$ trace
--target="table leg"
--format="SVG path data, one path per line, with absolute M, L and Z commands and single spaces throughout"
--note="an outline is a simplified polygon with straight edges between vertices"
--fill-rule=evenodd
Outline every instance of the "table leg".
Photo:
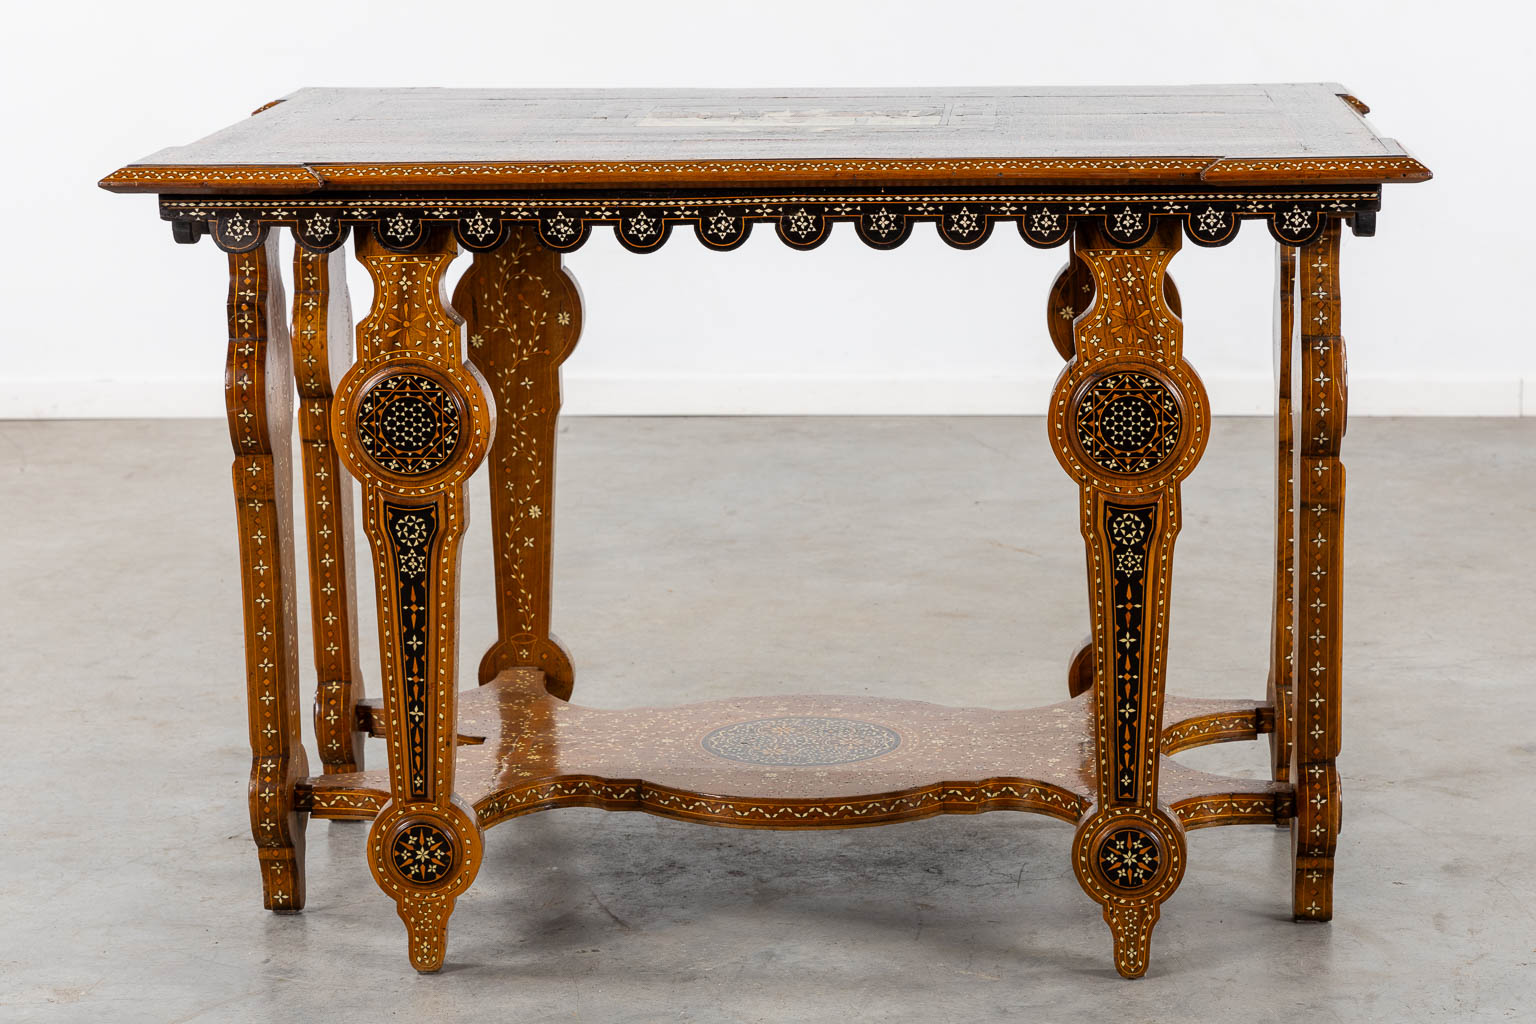
M 1094 296 L 1093 278 L 1084 261 L 1077 256 L 1077 238 L 1069 243 L 1070 250 L 1067 263 L 1059 270 L 1050 290 L 1047 303 L 1048 331 L 1054 346 L 1065 361 L 1072 359 L 1074 352 L 1074 326 L 1076 319 L 1093 306 Z M 1067 677 L 1069 696 L 1074 698 L 1091 690 L 1095 679 L 1094 640 L 1090 634 L 1074 650 L 1069 662 Z M 1181 300 L 1174 279 L 1164 271 L 1163 292 L 1166 304 L 1176 317 L 1182 315 Z
M 1053 447 L 1063 466 L 1081 485 L 1081 529 L 1087 545 L 1095 665 L 1097 802 L 1080 823 L 1073 848 L 1074 869 L 1086 892 L 1102 906 L 1114 939 L 1115 965 L 1122 976 L 1139 977 L 1147 969 L 1150 935 L 1161 905 L 1180 883 L 1185 865 L 1185 838 L 1177 817 L 1158 798 L 1157 787 L 1173 546 L 1180 524 L 1179 483 L 1199 459 L 1208 437 L 1209 413 L 1203 386 L 1181 354 L 1182 327 L 1166 286 L 1166 267 L 1183 242 L 1180 223 L 1170 218 L 1156 225 L 1142 244 L 1127 248 L 1114 244 L 1098 226 L 1081 226 L 1073 247 L 1093 278 L 1094 305 L 1075 319 L 1073 355 L 1055 386 L 1048 420 Z
M 352 325 L 345 273 L 345 248 L 315 254 L 296 244 L 294 258 L 293 338 L 307 525 L 311 615 L 317 685 L 313 724 L 325 773 L 362 771 L 366 733 L 360 729 L 357 706 L 363 695 L 356 634 L 352 488 L 341 472 L 331 437 L 330 422 L 333 387 L 352 362 Z
M 491 506 L 496 567 L 498 638 L 480 662 L 479 679 L 483 685 L 505 669 L 528 666 L 544 671 L 548 692 L 568 701 L 575 681 L 570 656 L 550 630 L 555 455 L 557 420 L 561 399 L 560 365 L 574 349 L 582 324 L 581 295 L 574 279 L 562 267 L 562 256 L 539 243 L 537 225 L 513 225 L 499 248 L 478 253 L 454 292 L 454 308 L 466 318 L 471 360 L 487 381 L 495 400 L 498 426 L 489 459 Z
M 298 912 L 305 902 L 304 839 L 306 816 L 295 809 L 295 785 L 308 774 L 299 716 L 294 544 L 291 493 L 292 408 L 289 341 L 283 321 L 284 300 L 275 235 L 250 252 L 229 255 L 230 285 L 228 298 L 229 344 L 225 382 L 228 423 L 235 456 L 232 471 L 239 534 L 252 769 L 249 788 L 250 815 L 262 876 L 264 907 L 279 912 Z
M 1335 218 L 1316 241 L 1300 250 L 1292 367 L 1298 371 L 1293 401 L 1295 514 L 1294 582 L 1297 667 L 1294 685 L 1294 739 L 1290 773 L 1296 787 L 1297 814 L 1292 823 L 1294 888 L 1293 911 L 1297 919 L 1331 920 L 1333 865 L 1341 819 L 1340 784 L 1335 762 L 1340 750 L 1342 544 L 1345 474 L 1339 455 L 1347 418 L 1346 355 L 1340 328 L 1339 258 L 1341 225 Z
M 1278 246 L 1275 300 L 1275 371 L 1277 391 L 1276 424 L 1276 558 L 1270 663 L 1267 690 L 1276 717 L 1270 739 L 1272 777 L 1278 781 L 1289 780 L 1294 722 L 1292 701 L 1295 659 L 1294 545 L 1294 464 L 1292 409 L 1292 353 L 1297 249 L 1283 244 Z
M 357 256 L 374 281 L 374 306 L 358 328 L 359 359 L 338 384 L 332 411 L 332 433 L 341 459 L 363 485 L 365 522 L 374 560 L 379 626 L 383 727 L 388 743 L 390 799 L 375 818 L 368 837 L 368 861 L 376 881 L 394 900 L 407 929 L 410 960 L 418 971 L 435 971 L 443 964 L 448 916 L 477 873 L 482 851 L 481 832 L 473 809 L 454 793 L 457 692 L 459 542 L 468 519 L 464 483 L 483 457 L 494 432 L 494 414 L 483 380 L 464 360 L 463 324 L 444 299 L 441 281 L 458 248 L 448 227 L 435 226 L 409 251 L 391 251 L 370 233 L 356 238 Z

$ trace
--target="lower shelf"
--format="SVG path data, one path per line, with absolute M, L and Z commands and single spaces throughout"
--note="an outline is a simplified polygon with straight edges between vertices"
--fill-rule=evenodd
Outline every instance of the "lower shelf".
M 1008 809 L 1037 812 L 1075 823 L 1087 812 L 1095 794 L 1091 692 L 1072 701 L 1026 710 L 955 708 L 914 701 L 811 695 L 733 699 L 666 708 L 607 710 L 577 706 L 547 695 L 539 671 L 517 668 L 460 695 L 456 792 L 474 806 L 482 827 L 532 811 L 572 805 L 641 812 L 733 827 L 789 829 L 858 827 L 953 813 Z M 1207 743 L 1254 738 L 1272 726 L 1272 708 L 1256 702 L 1168 700 L 1158 792 L 1188 828 L 1287 821 L 1295 812 L 1290 784 L 1216 776 L 1184 767 L 1165 755 Z M 388 800 L 388 778 L 383 770 L 314 777 L 299 785 L 298 804 L 317 818 L 372 818 Z

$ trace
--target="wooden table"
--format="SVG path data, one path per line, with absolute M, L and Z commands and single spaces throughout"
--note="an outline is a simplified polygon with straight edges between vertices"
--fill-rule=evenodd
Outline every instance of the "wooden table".
M 999 809 L 1036 811 L 1076 824 L 1071 863 L 1112 930 L 1116 969 L 1129 978 L 1146 971 L 1151 927 L 1185 871 L 1188 829 L 1241 823 L 1290 825 L 1294 916 L 1328 921 L 1340 811 L 1340 598 L 1346 390 L 1338 273 L 1342 227 L 1371 235 L 1384 183 L 1426 181 L 1430 171 L 1365 122 L 1366 106 L 1335 84 L 1119 89 L 783 92 L 304 89 L 203 140 L 158 152 L 103 179 L 111 191 L 155 193 L 178 242 L 209 235 L 229 259 L 227 403 L 241 559 L 251 748 L 250 811 L 267 908 L 286 913 L 303 907 L 305 816 L 370 819 L 368 865 L 406 924 L 411 963 L 423 972 L 443 965 L 448 917 L 480 866 L 485 828 L 552 806 L 593 806 L 752 829 L 840 828 Z M 1079 486 L 1092 630 L 1068 671 L 1070 701 L 1015 712 L 854 697 L 774 696 L 621 712 L 572 705 L 573 661 L 550 631 L 551 518 L 560 368 L 582 329 L 581 298 L 561 259 L 604 225 L 631 251 L 651 252 L 683 228 L 709 249 L 734 249 L 758 226 L 797 250 L 818 246 L 843 221 L 876 250 L 900 245 L 920 221 L 961 250 L 1013 228 L 1032 246 L 1070 248 L 1046 302 L 1048 334 L 1066 363 L 1049 401 L 1048 439 Z M 1209 435 L 1209 400 L 1182 351 L 1180 300 L 1167 266 L 1184 241 L 1218 247 L 1256 220 L 1277 240 L 1277 529 L 1271 669 L 1266 700 L 1182 700 L 1165 694 L 1170 584 L 1182 480 L 1197 464 Z M 489 461 L 500 637 L 479 662 L 479 687 L 458 693 L 458 551 L 467 516 L 465 481 Z M 301 741 L 291 431 L 296 419 L 301 443 L 321 774 L 312 776 Z M 360 480 L 378 607 L 382 699 L 366 700 L 358 669 L 350 480 Z M 1212 776 L 1171 760 L 1180 749 L 1269 734 L 1272 782 Z M 372 307 L 353 333 L 341 249 L 349 236 L 375 287 Z M 282 229 L 295 237 L 291 329 L 277 245 Z M 449 303 L 441 282 L 461 246 L 475 255 Z M 364 736 L 387 740 L 387 770 L 364 770 Z

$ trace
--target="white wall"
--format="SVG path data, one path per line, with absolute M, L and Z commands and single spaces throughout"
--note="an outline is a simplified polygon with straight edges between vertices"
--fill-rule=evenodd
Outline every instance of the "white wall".
M 1533 165 L 1532 17 L 1526 4 L 1433 2 L 1219 3 L 1160 0 L 987 4 L 777 2 L 361 3 L 279 0 L 243 3 L 7 4 L 0 50 L 5 155 L 0 417 L 222 415 L 224 261 L 212 245 L 174 246 L 149 197 L 112 196 L 93 187 L 98 177 L 161 146 L 192 140 L 301 85 L 742 86 L 1170 83 L 1341 80 L 1374 107 L 1377 131 L 1402 139 L 1438 176 L 1431 184 L 1388 188 L 1376 239 L 1346 239 L 1346 333 L 1351 342 L 1352 412 L 1367 414 L 1536 414 L 1536 321 L 1522 314 L 1536 265 L 1522 233 L 1536 231 L 1523 190 Z M 794 253 L 763 230 L 733 254 L 708 253 L 682 233 L 655 255 L 633 256 L 602 232 L 568 259 L 589 301 L 585 337 L 566 369 L 568 412 L 1040 412 L 1059 363 L 1044 333 L 1043 296 L 1064 251 L 1036 252 L 1007 230 L 969 254 L 947 248 L 924 226 L 898 251 L 869 251 L 845 227 L 821 250 Z M 1187 248 L 1173 264 L 1185 300 L 1187 352 L 1208 383 L 1218 413 L 1269 409 L 1271 244 L 1262 226 L 1250 223 L 1227 249 Z

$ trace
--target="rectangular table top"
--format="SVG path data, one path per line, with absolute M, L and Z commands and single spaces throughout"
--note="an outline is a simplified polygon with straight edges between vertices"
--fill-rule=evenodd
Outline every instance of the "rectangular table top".
M 1091 182 L 1224 185 L 1357 184 L 1425 180 L 1430 172 L 1393 140 L 1378 136 L 1363 117 L 1367 108 L 1336 83 L 1156 87 L 774 90 L 507 90 L 418 88 L 312 88 L 300 90 L 190 145 L 162 149 L 104 178 L 102 187 L 123 192 L 206 193 L 445 188 L 538 189 L 599 186 L 688 187 L 930 183 L 998 185 Z

